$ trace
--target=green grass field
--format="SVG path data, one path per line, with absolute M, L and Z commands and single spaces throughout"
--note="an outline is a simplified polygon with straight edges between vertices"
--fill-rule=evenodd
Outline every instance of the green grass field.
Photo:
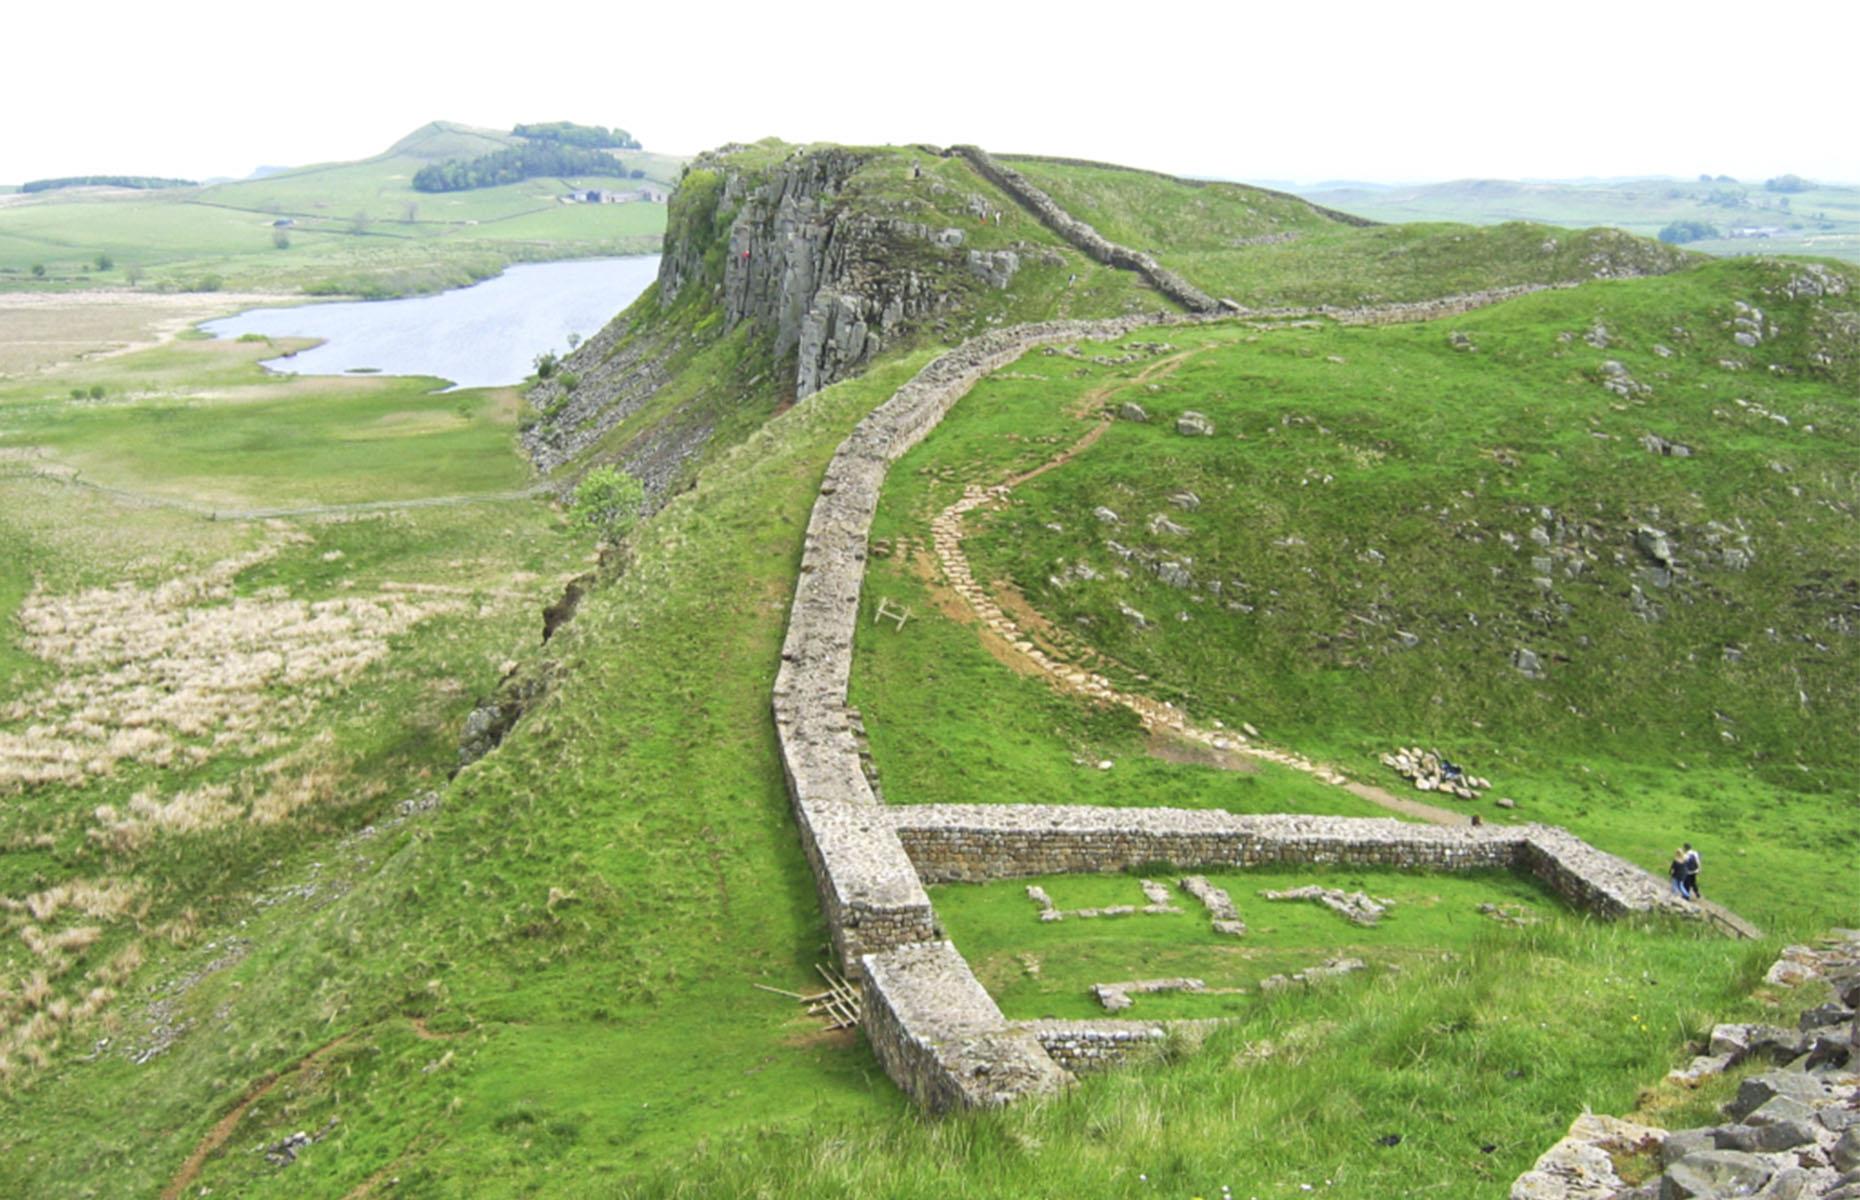
M 592 547 L 541 501 L 221 522 L 41 479 L 0 478 L 0 553 L 31 576 L 0 575 L 0 738 L 86 740 L 97 721 L 168 694 L 133 690 L 148 647 L 91 621 L 99 610 L 196 667 L 230 721 L 179 735 L 166 763 L 129 744 L 110 770 L 9 791 L 0 809 L 1 1194 L 159 1196 L 199 1152 L 184 1193 L 251 1196 L 1114 1196 L 1497 1195 L 1583 1111 L 1702 1113 L 1723 1088 L 1684 1101 L 1652 1087 L 1718 1020 L 1791 1020 L 1805 998 L 1752 993 L 1783 940 L 1853 919 L 1854 887 L 1828 865 L 1851 836 L 1849 642 L 1833 623 L 1849 575 L 1853 362 L 1838 305 L 1770 297 L 1792 269 L 1735 263 L 1542 295 L 1430 326 L 1148 331 L 1174 348 L 1124 364 L 1038 353 L 984 381 L 889 478 L 868 589 L 913 606 L 904 630 L 861 623 L 853 680 L 889 801 L 1063 801 L 1370 813 L 1360 801 L 1286 770 L 1217 770 L 1148 740 L 1133 722 L 1014 674 L 954 615 L 925 554 L 925 521 L 962 489 L 1051 459 L 1106 406 L 1133 399 L 1151 411 L 1025 487 L 966 543 L 983 580 L 1008 579 L 1128 683 L 1362 770 L 1392 741 L 1445 741 L 1521 807 L 1656 868 L 1686 833 L 1706 851 L 1706 890 L 1766 926 L 1767 941 L 1736 944 L 1689 923 L 1602 924 L 1570 913 L 1515 878 L 1224 872 L 1252 934 L 1228 946 L 1195 913 L 1040 925 L 1020 883 L 937 889 L 948 927 L 1015 1015 L 1089 1014 L 1088 983 L 1190 970 L 1235 987 L 1345 951 L 1373 961 L 1364 976 L 1260 997 L 1139 997 L 1133 1016 L 1225 1013 L 1227 1026 L 1046 1100 L 937 1121 L 913 1111 L 866 1047 L 753 985 L 811 991 L 828 941 L 785 791 L 768 706 L 805 529 L 826 462 L 848 431 L 953 337 L 989 320 L 1121 312 L 1147 294 L 1114 277 L 1054 295 L 1069 258 L 866 372 L 785 408 L 754 383 L 765 351 L 697 298 L 635 332 L 679 341 L 678 381 L 600 448 L 604 454 L 680 406 L 734 421 L 691 487 L 638 527 L 572 622 L 539 650 L 540 611 Z M 1 473 L 44 454 L 131 489 L 250 502 L 440 496 L 521 479 L 512 396 L 425 393 L 419 380 L 278 381 L 257 372 L 263 345 L 187 342 L 15 386 L 0 395 Z M 464 716 L 510 674 L 543 687 L 509 740 L 447 784 Z M 1541 597 L 1529 535 L 1545 506 L 1607 527 L 1594 562 Z M 1152 510 L 1188 526 L 1201 604 L 1107 551 L 1095 505 L 1117 509 L 1127 547 L 1171 547 Z M 1315 906 L 1260 901 L 1258 887 L 1314 880 L 1397 898 L 1382 927 L 1358 930 Z M 986 191 L 942 159 L 925 169 L 950 195 L 916 196 L 901 157 L 863 179 L 860 204 L 924 203 L 917 221 Z M 1690 574 L 1659 589 L 1607 552 L 1656 506 Z M 1131 876 L 1044 880 L 1061 906 L 1132 900 Z M 1731 342 L 1732 301 L 1759 302 L 1778 328 L 1754 351 Z M 1709 559 L 1706 521 L 1721 518 L 1755 553 L 1740 575 Z M 1527 631 L 1549 671 L 1521 684 L 1507 657 Z M 32 652 L 74 627 L 121 653 Z M 1474 912 L 1481 901 L 1527 905 L 1539 922 L 1517 929 Z M 1409 278 L 1445 289 L 1474 268 L 1448 255 Z M 1698 449 L 1690 460 L 1649 456 L 1636 440 L 1649 429 Z M 1212 417 L 1218 437 L 1178 438 L 1171 418 L 1191 407 Z M 285 1168 L 263 1152 L 298 1129 L 320 1137 Z M 1636 584 L 1664 611 L 1656 623 L 1623 614 Z M 1652 392 L 1604 390 L 1610 359 Z M 1047 245 L 1013 209 L 997 236 Z M 1133 633 L 1110 597 L 1160 619 Z M 1098 581 L 1047 582 L 1086 559 Z M 1744 658 L 1724 660 L 1725 620 Z
M 646 172 L 643 181 L 618 176 L 532 180 L 491 188 L 428 194 L 411 188 L 413 173 L 430 162 L 510 140 L 437 122 L 413 133 L 382 155 L 359 161 L 297 168 L 256 179 L 201 187 L 144 192 L 54 191 L 0 208 L 0 290 L 139 286 L 167 290 L 237 290 L 394 295 L 440 290 L 489 276 L 512 262 L 656 250 L 666 217 L 664 204 L 563 204 L 560 198 L 574 189 L 626 190 L 647 183 L 664 190 L 675 186 L 683 160 L 644 152 L 622 152 L 623 163 Z

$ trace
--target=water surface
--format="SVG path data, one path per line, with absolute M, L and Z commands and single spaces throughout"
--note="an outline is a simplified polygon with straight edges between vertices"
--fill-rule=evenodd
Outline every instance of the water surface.
M 326 375 L 357 373 L 434 376 L 464 388 L 517 384 L 533 371 L 533 359 L 544 351 L 566 352 L 569 334 L 592 335 L 629 304 L 657 277 L 658 255 L 515 265 L 493 279 L 462 289 L 399 300 L 318 304 L 287 308 L 260 308 L 205 323 L 200 328 L 221 338 L 253 333 L 274 337 L 313 337 L 325 340 L 323 345 L 263 364 L 282 373 Z

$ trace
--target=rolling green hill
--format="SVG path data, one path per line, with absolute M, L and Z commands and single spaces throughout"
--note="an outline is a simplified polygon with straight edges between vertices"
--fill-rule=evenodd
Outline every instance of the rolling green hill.
M 857 1034 L 827 1031 L 782 993 L 814 991 L 827 936 L 788 802 L 768 706 L 807 526 L 827 461 L 853 426 L 953 342 L 1017 321 L 1167 311 L 1145 279 L 1090 259 L 958 157 L 927 148 L 800 146 L 770 141 L 702 155 L 671 202 L 660 282 L 527 392 L 427 396 L 414 380 L 266 380 L 258 344 L 185 342 L 10 386 L 0 397 L 0 549 L 31 572 L 0 576 L 0 788 L 0 1193 L 13 1195 L 926 1197 L 1499 1194 L 1585 1108 L 1684 1117 L 1724 1098 L 1654 1086 L 1718 1020 L 1794 1020 L 1750 993 L 1780 945 L 1852 917 L 1854 695 L 1860 276 L 1821 261 L 1721 262 L 1606 230 L 1363 227 L 1279 194 L 1033 158 L 1013 161 L 1072 213 L 1242 306 L 1381 303 L 1527 284 L 1546 289 L 1431 322 L 1350 325 L 1319 312 L 1244 314 L 1031 353 L 984 378 L 887 478 L 864 590 L 912 609 L 903 627 L 860 621 L 852 689 L 889 802 L 1072 802 L 1364 814 L 1371 801 L 1289 768 L 1194 757 L 1115 709 L 1025 673 L 952 593 L 930 524 L 965 492 L 1048 467 L 967 519 L 973 574 L 1038 639 L 1145 694 L 1392 787 L 1376 756 L 1394 744 L 1441 743 L 1519 805 L 1487 820 L 1551 820 L 1656 870 L 1682 836 L 1707 850 L 1709 892 L 1765 924 L 1768 941 L 1736 944 L 1689 923 L 1597 924 L 1517 881 L 1318 870 L 1273 874 L 1398 898 L 1383 930 L 1263 905 L 1229 874 L 1257 941 L 1219 943 L 1197 918 L 1049 927 L 1015 883 L 941 889 L 950 932 L 1017 1016 L 1090 1013 L 1085 983 L 1167 965 L 1249 991 L 1157 999 L 1151 1012 L 1232 1020 L 1043 1102 L 931 1121 L 908 1107 Z M 528 482 L 518 444 L 564 485 L 592 463 L 619 462 L 648 480 L 659 506 L 542 623 L 540 610 L 591 547 L 540 499 L 215 521 L 156 499 L 435 500 Z M 1260 976 L 1340 953 L 1373 965 L 1334 987 L 1260 993 Z M 1044 880 L 1065 904 L 1119 903 L 1134 878 Z M 332 208 L 365 203 L 366 184 L 333 167 Z M 109 492 L 51 474 L 80 454 Z M 1494 921 L 1478 902 L 1522 908 L 1530 924 Z M 191 665 L 143 687 L 157 660 Z
M 152 193 L 104 189 L 49 193 L 0 206 L 0 288 L 150 287 L 173 290 L 261 290 L 323 294 L 393 295 L 438 290 L 489 276 L 511 262 L 655 251 L 665 223 L 663 204 L 564 204 L 561 197 L 577 189 L 625 190 L 642 182 L 618 176 L 529 180 L 499 187 L 435 195 L 414 191 L 410 179 L 422 165 L 501 149 L 517 140 L 510 135 L 436 121 L 402 138 L 381 155 L 355 162 L 301 167 L 250 180 Z M 664 191 L 675 186 L 683 160 L 629 150 L 619 159 Z M 108 256 L 109 269 L 99 269 L 98 255 Z
M 1697 223 L 1710 229 L 1686 244 L 1692 249 L 1723 255 L 1802 253 L 1860 261 L 1860 187 L 1810 183 L 1802 191 L 1771 191 L 1764 182 L 1717 178 L 1693 180 L 1653 179 L 1577 183 L 1465 180 L 1428 185 L 1384 187 L 1352 186 L 1299 189 L 1311 200 L 1386 222 L 1453 221 L 1486 224 L 1520 220 L 1574 227 L 1608 225 L 1650 238 L 1674 223 Z

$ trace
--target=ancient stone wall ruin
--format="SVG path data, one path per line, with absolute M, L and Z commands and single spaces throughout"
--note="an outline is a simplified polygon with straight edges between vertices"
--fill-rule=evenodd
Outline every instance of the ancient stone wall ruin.
M 936 358 L 856 427 L 827 466 L 808 527 L 772 704 L 788 789 L 835 950 L 846 973 L 863 981 L 862 1024 L 880 1062 L 902 1089 L 931 1110 L 1001 1103 L 1064 1085 L 1071 1070 L 1112 1062 L 1167 1035 L 1164 1026 L 1124 1021 L 1025 1024 L 1007 1021 L 938 925 L 923 883 L 1082 871 L 1116 871 L 1151 862 L 1190 867 L 1336 863 L 1436 870 L 1515 869 L 1533 874 L 1577 906 L 1606 917 L 1668 908 L 1664 883 L 1560 830 L 1544 826 L 1436 828 L 1393 821 L 1295 816 L 1241 816 L 1224 812 L 1003 805 L 887 807 L 878 801 L 862 763 L 847 691 L 870 528 L 888 466 L 920 441 L 982 376 L 1044 342 L 1112 339 L 1146 326 L 1214 320 L 1203 314 L 1048 322 L 986 333 Z M 1512 289 L 1420 305 L 1327 314 L 1346 321 L 1422 319 L 1533 289 Z
M 1238 308 L 1230 302 L 1218 301 L 1162 265 L 1149 255 L 1108 241 L 1092 226 L 1072 216 L 1018 171 L 999 162 L 976 145 L 952 146 L 952 152 L 964 158 L 980 174 L 1022 204 L 1046 226 L 1095 261 L 1139 273 L 1159 292 L 1191 312 L 1209 313 Z

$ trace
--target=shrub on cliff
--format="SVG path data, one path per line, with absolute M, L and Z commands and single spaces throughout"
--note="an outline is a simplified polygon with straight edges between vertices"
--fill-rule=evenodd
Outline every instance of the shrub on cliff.
M 596 529 L 605 540 L 616 541 L 627 533 L 640 516 L 645 497 L 643 485 L 632 475 L 611 466 L 593 468 L 577 485 L 572 509 L 577 519 Z

